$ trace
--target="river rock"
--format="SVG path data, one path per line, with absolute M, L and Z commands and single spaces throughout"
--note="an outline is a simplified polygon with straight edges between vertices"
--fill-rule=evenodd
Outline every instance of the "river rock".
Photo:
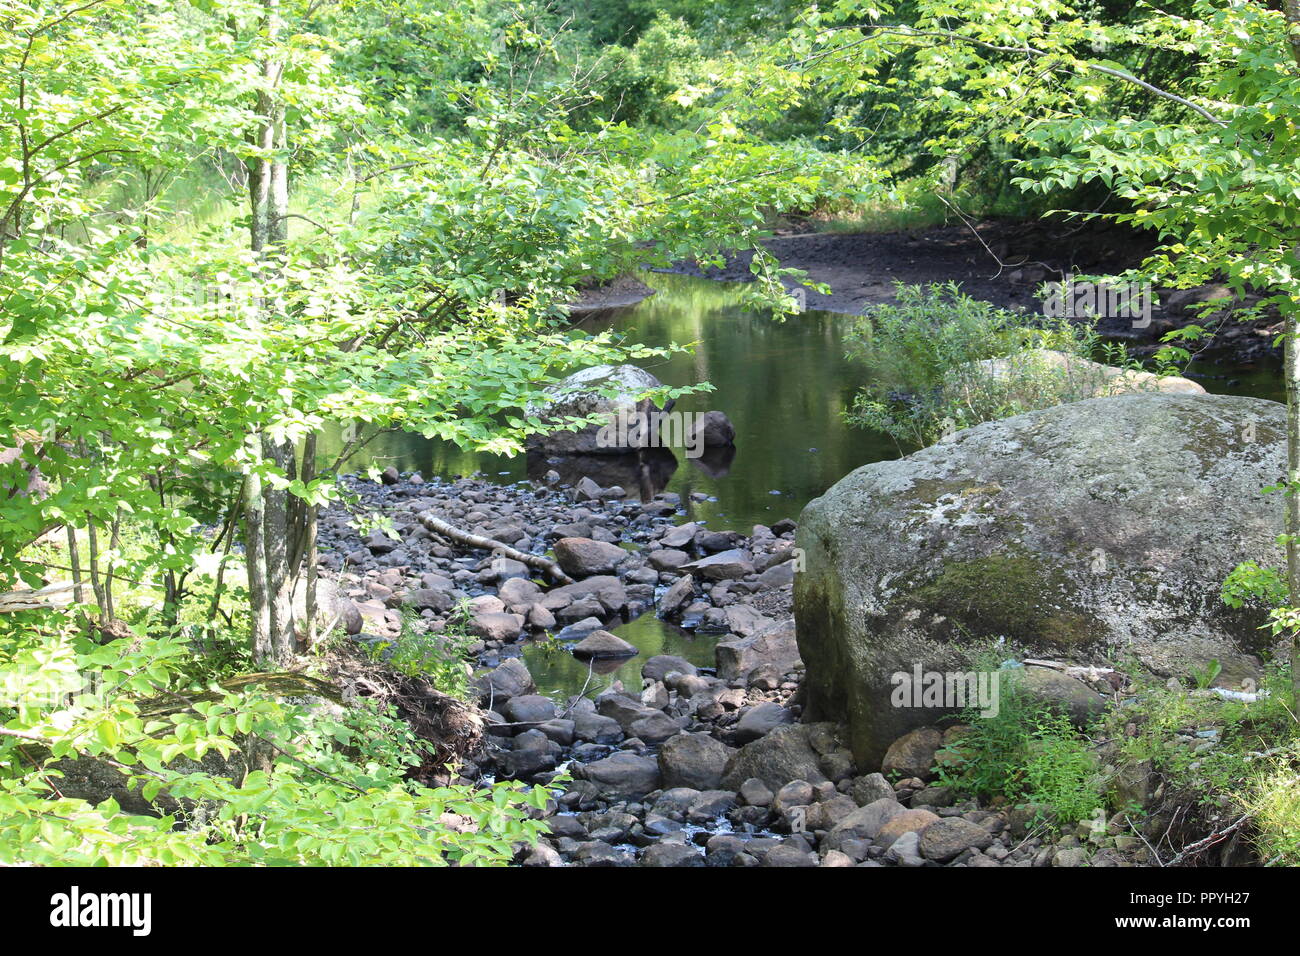
M 796 724 L 779 727 L 764 737 L 745 745 L 728 761 L 721 786 L 729 790 L 738 790 L 745 781 L 751 778 L 759 779 L 774 792 L 793 780 L 803 780 L 815 784 L 828 780 L 819 763 L 820 754 L 812 742 L 819 734 L 835 738 L 838 729 L 832 724 Z
M 892 743 L 889 747 L 881 763 L 881 769 L 884 774 L 896 773 L 904 778 L 926 778 L 932 775 L 936 752 L 943 744 L 943 735 L 938 729 L 926 727 L 909 732 Z
M 517 658 L 510 658 L 501 662 L 500 665 L 477 678 L 475 686 L 481 698 L 495 701 L 498 705 L 514 697 L 534 693 L 536 686 L 531 675 L 523 661 Z
M 940 818 L 931 811 L 923 809 L 906 809 L 893 816 L 880 827 L 874 839 L 877 844 L 886 847 L 905 833 L 914 832 L 923 836 L 923 831 Z
M 741 640 L 725 640 L 714 646 L 719 676 L 725 680 L 744 679 L 759 666 L 769 666 L 777 672 L 782 674 L 794 669 L 800 662 L 799 646 L 796 640 L 796 627 L 794 619 L 770 624 L 762 631 Z
M 698 672 L 696 667 L 684 658 L 672 655 L 655 655 L 647 660 L 642 668 L 642 679 L 649 681 L 662 681 L 670 674 L 675 672 L 685 675 L 694 675 Z
M 586 636 L 572 648 L 572 655 L 581 660 L 603 660 L 633 657 L 639 653 L 638 649 L 633 645 L 604 630 L 596 630 Z
M 528 410 L 548 422 L 566 418 L 599 416 L 599 421 L 576 430 L 556 431 L 546 435 L 529 436 L 526 443 L 529 450 L 537 449 L 556 456 L 625 454 L 636 449 L 645 439 L 657 434 L 659 422 L 658 410 L 649 400 L 640 398 L 645 392 L 662 387 L 662 383 L 648 372 L 631 365 L 600 365 L 578 371 L 545 390 L 546 401 Z M 638 413 L 645 414 L 650 429 L 641 433 L 620 433 L 620 429 L 607 427 L 617 421 L 621 412 L 632 425 Z
M 1072 403 L 970 428 L 901 460 L 872 464 L 856 470 L 803 510 L 796 540 L 807 562 L 794 587 L 799 652 L 807 665 L 805 719 L 848 719 L 858 765 L 877 767 L 891 741 L 917 726 L 932 724 L 945 709 L 891 706 L 892 675 L 920 664 L 929 671 L 970 671 L 969 639 L 1003 638 L 1034 656 L 1082 659 L 1130 655 L 1158 675 L 1192 674 L 1217 658 L 1227 671 L 1251 670 L 1271 643 L 1260 611 L 1227 609 L 1218 597 L 1223 578 L 1245 559 L 1278 567 L 1282 508 L 1258 490 L 1276 481 L 1285 468 L 1285 408 L 1275 402 L 1234 396 L 1136 394 Z
M 542 722 L 552 719 L 556 714 L 556 708 L 554 703 L 551 699 L 541 695 L 533 694 L 523 694 L 509 699 L 502 707 L 502 713 L 510 720 L 516 722 Z
M 638 799 L 660 787 L 660 774 L 657 761 L 653 758 L 640 756 L 626 751 L 620 751 L 606 758 L 584 765 L 578 765 L 574 770 L 574 777 L 595 783 L 602 795 L 608 798 Z
M 685 844 L 657 843 L 645 849 L 638 864 L 647 867 L 705 867 L 705 858 L 698 848 Z
M 949 862 L 968 849 L 986 849 L 993 841 L 993 835 L 982 826 L 958 817 L 937 819 L 920 832 L 919 853 L 927 859 L 939 862 Z
M 744 712 L 735 726 L 734 738 L 737 743 L 744 744 L 765 736 L 779 726 L 793 722 L 793 715 L 778 703 L 768 701 L 754 705 Z
M 516 614 L 491 612 L 475 614 L 469 624 L 469 632 L 488 641 L 510 642 L 518 638 L 524 629 L 524 617 Z
M 689 446 L 698 447 L 702 446 L 711 448 L 732 445 L 736 434 L 734 426 L 722 411 L 710 410 L 696 417 L 694 424 L 691 429 Z
M 681 733 L 666 741 L 660 749 L 658 759 L 664 788 L 688 787 L 703 791 L 719 789 L 724 769 L 735 751 L 706 733 Z
M 569 537 L 559 539 L 553 545 L 557 563 L 565 573 L 574 578 L 587 578 L 592 576 L 612 574 L 618 565 L 630 557 L 631 553 L 615 545 L 589 538 Z
M 658 605 L 659 614 L 663 617 L 670 617 L 675 615 L 692 602 L 694 595 L 694 581 L 691 574 L 687 573 L 677 580 L 663 595 L 659 600 Z
M 628 728 L 629 736 L 635 737 L 651 745 L 660 744 L 681 733 L 682 727 L 678 721 L 659 710 L 647 708 L 648 712 L 632 721 Z
M 714 581 L 737 579 L 754 572 L 753 564 L 748 554 L 740 549 L 733 548 L 713 554 L 682 566 L 684 570 L 699 574 L 707 580 Z

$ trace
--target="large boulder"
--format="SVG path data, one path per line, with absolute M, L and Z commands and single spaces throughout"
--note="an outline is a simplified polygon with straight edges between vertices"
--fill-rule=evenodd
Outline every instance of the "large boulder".
M 774 792 L 796 779 L 819 785 L 829 779 L 823 769 L 830 766 L 828 759 L 841 747 L 840 728 L 832 723 L 795 724 L 778 727 L 767 735 L 744 746 L 729 759 L 722 780 L 722 788 L 736 792 L 751 777 L 759 780 Z
M 1285 471 L 1284 406 L 1264 400 L 1230 396 L 1138 394 L 1068 404 L 970 428 L 902 460 L 876 463 L 854 471 L 805 508 L 796 535 L 806 561 L 794 588 L 798 646 L 806 667 L 804 720 L 847 720 L 854 754 L 863 769 L 878 767 L 889 743 L 916 727 L 933 724 L 948 708 L 892 706 L 897 673 L 971 671 L 971 643 L 1000 638 L 1033 656 L 1095 663 L 1130 656 L 1158 675 L 1191 675 L 1215 659 L 1235 680 L 1258 666 L 1258 656 L 1271 642 L 1260 611 L 1228 609 L 1219 598 L 1221 581 L 1242 560 L 1281 564 L 1282 509 L 1275 497 L 1259 493 Z
M 611 574 L 617 566 L 630 557 L 630 553 L 614 544 L 583 537 L 565 537 L 555 542 L 554 547 L 557 562 L 563 571 L 571 577 L 577 579 Z
M 1135 393 L 1204 394 L 1205 390 L 1200 384 L 1180 376 L 1158 376 L 1151 372 L 1108 365 L 1057 350 L 1043 349 L 1028 349 L 1011 356 L 988 359 L 976 363 L 976 375 L 964 370 L 953 376 L 948 385 L 961 399 L 978 401 L 978 397 L 968 394 L 977 384 L 991 380 L 1005 384 L 1014 391 L 1023 381 L 1023 400 L 1032 401 L 1045 382 L 1055 382 L 1066 400 L 1073 401 Z
M 659 427 L 660 413 L 653 403 L 641 397 L 647 392 L 663 387 L 661 382 L 648 372 L 631 365 L 599 365 L 578 371 L 545 390 L 547 402 L 528 410 L 550 423 L 572 418 L 600 417 L 600 422 L 572 430 L 553 431 L 549 434 L 531 436 L 527 441 L 528 448 L 542 450 L 548 454 L 566 456 L 582 454 L 622 454 L 649 444 Z M 629 425 L 637 425 L 638 416 L 643 416 L 644 429 L 609 428 L 624 417 Z

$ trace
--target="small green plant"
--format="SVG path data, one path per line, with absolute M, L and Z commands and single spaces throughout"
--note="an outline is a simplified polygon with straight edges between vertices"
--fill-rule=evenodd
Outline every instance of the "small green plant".
M 442 632 L 429 631 L 427 625 L 415 612 L 404 611 L 401 633 L 392 641 L 374 643 L 370 648 L 371 655 L 383 661 L 387 668 L 409 677 L 426 676 L 438 690 L 460 699 L 467 699 L 471 669 L 465 661 L 472 639 L 467 631 L 468 614 L 467 605 L 463 604 L 450 615 Z
M 1268 758 L 1239 801 L 1240 806 L 1252 819 L 1255 845 L 1265 865 L 1300 866 L 1300 745 L 1293 744 L 1289 749 Z
M 970 728 L 940 753 L 940 781 L 961 792 L 985 799 L 1002 796 L 1014 803 L 1038 807 L 1044 823 L 1061 827 L 1089 817 L 1106 802 L 1095 760 L 1088 739 L 1077 732 L 1066 716 L 1026 694 L 1014 668 L 999 671 L 1001 681 L 999 713 L 985 719 L 976 708 L 962 714 Z
M 844 417 L 852 424 L 888 433 L 900 446 L 923 447 L 960 428 L 1109 392 L 1112 373 L 1085 360 L 1097 359 L 1107 365 L 1136 370 L 1121 346 L 1103 343 L 1091 324 L 1006 310 L 961 294 L 955 283 L 922 286 L 897 285 L 897 304 L 877 307 L 850 332 L 848 356 L 863 364 L 871 376 Z M 1123 387 L 1135 387 L 1130 376 Z

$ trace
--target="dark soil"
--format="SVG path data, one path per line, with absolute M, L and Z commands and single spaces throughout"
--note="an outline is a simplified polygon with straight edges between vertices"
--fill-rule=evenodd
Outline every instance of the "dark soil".
M 1114 274 L 1138 265 L 1154 246 L 1153 240 L 1128 228 L 1106 223 L 1075 224 L 1043 221 L 1027 223 L 987 222 L 971 228 L 964 225 L 939 227 L 923 231 L 863 234 L 815 233 L 776 236 L 766 244 L 783 266 L 799 269 L 832 288 L 828 296 L 806 289 L 806 308 L 860 315 L 874 304 L 894 301 L 894 284 L 959 283 L 965 294 L 1008 308 L 1042 311 L 1038 296 L 1044 282 L 1060 281 L 1064 275 Z M 1098 325 L 1103 334 L 1128 341 L 1135 355 L 1152 352 L 1165 332 L 1197 320 L 1185 307 L 1187 301 L 1213 297 L 1213 286 L 1192 293 L 1155 290 L 1163 305 L 1154 306 L 1152 323 L 1145 329 L 1134 328 L 1130 319 L 1103 319 Z M 1235 321 L 1230 314 L 1220 314 L 1204 324 L 1217 330 L 1207 349 L 1238 362 L 1271 361 L 1279 356 L 1272 344 L 1279 330 L 1276 316 L 1257 321 Z M 682 262 L 671 271 L 726 281 L 750 281 L 751 252 L 730 256 L 722 269 L 700 269 L 692 262 Z

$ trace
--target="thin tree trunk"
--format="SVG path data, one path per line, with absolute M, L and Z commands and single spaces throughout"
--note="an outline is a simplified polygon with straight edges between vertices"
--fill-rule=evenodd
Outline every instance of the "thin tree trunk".
M 296 652 L 292 595 L 292 578 L 289 562 L 289 546 L 291 531 L 289 520 L 289 492 L 266 485 L 262 491 L 263 523 L 263 539 L 267 594 L 270 616 L 270 643 L 273 659 L 280 664 L 288 662 Z M 263 437 L 263 457 L 274 464 L 286 477 L 292 473 L 294 451 L 292 445 Z
M 93 517 L 88 512 L 86 516 L 88 533 L 88 564 L 90 578 L 98 612 L 98 618 L 101 625 L 106 624 L 104 592 L 98 569 L 98 547 L 97 534 Z
M 1287 568 L 1289 603 L 1293 608 L 1300 607 L 1300 548 L 1295 537 L 1300 531 L 1300 351 L 1295 340 L 1298 328 L 1296 309 L 1300 304 L 1294 295 L 1285 316 L 1284 357 L 1284 372 L 1287 401 L 1287 492 L 1284 496 Z M 1283 10 L 1290 31 L 1289 44 L 1293 59 L 1300 69 L 1300 0 L 1283 0 Z M 1300 630 L 1293 629 L 1291 636 L 1292 703 L 1300 711 Z
M 250 640 L 254 661 L 259 664 L 272 658 L 271 623 L 271 610 L 267 577 L 264 518 L 265 508 L 261 477 L 251 470 L 245 479 L 244 496 L 245 560 L 247 569 L 250 609 Z M 261 458 L 261 438 L 255 434 L 248 437 L 248 444 L 256 463 Z
M 1287 463 L 1286 476 L 1287 490 L 1283 497 L 1285 513 L 1284 526 L 1286 537 L 1287 578 L 1290 606 L 1300 608 L 1300 529 L 1300 349 L 1295 341 L 1299 324 L 1294 310 L 1288 310 L 1285 320 L 1284 353 L 1284 373 L 1287 402 Z M 1300 707 L 1300 630 L 1293 629 L 1291 636 L 1292 693 L 1295 706 Z

